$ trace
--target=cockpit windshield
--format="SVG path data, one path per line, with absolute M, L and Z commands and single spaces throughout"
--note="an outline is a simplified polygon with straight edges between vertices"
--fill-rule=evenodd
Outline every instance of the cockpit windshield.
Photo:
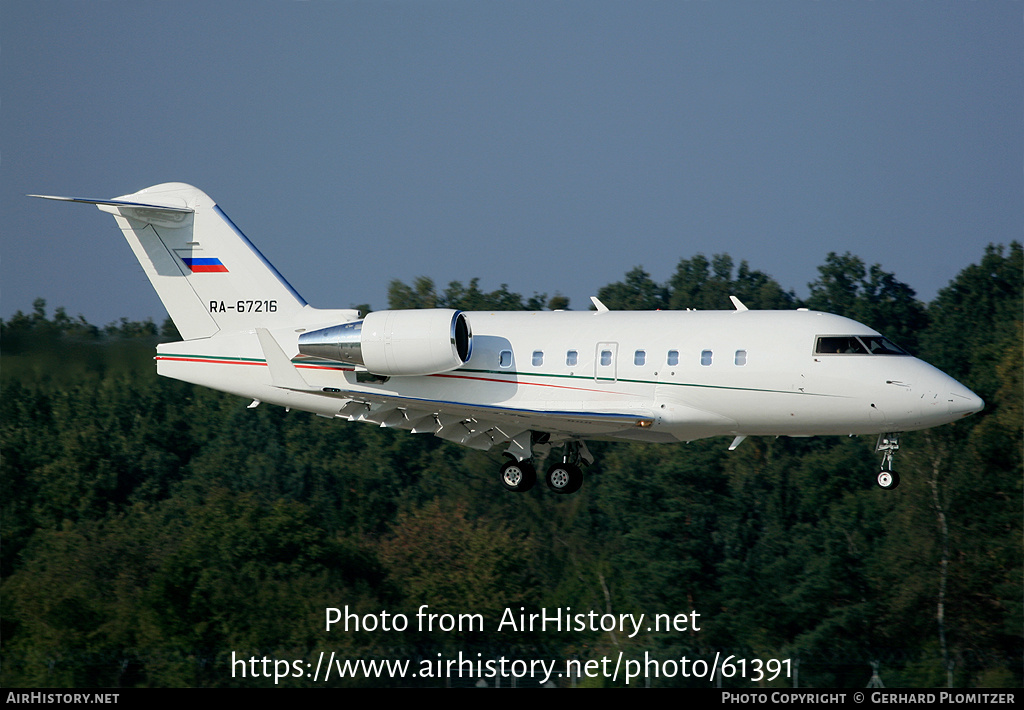
M 879 336 L 831 335 L 833 336 L 818 336 L 814 353 L 818 354 L 904 355 L 909 354 L 887 338 Z
M 861 336 L 860 340 L 864 343 L 871 354 L 888 355 L 909 355 L 907 352 L 886 338 L 879 336 Z

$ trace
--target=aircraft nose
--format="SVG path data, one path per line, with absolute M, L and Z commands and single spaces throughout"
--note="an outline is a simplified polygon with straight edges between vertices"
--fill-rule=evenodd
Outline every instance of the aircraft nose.
M 978 412 L 984 408 L 984 401 L 970 390 L 958 384 L 949 394 L 948 399 L 948 410 L 951 415 L 955 415 L 961 417 L 965 417 Z

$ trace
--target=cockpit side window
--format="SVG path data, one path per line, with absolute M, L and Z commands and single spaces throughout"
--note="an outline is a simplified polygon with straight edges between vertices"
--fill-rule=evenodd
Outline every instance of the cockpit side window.
M 907 355 L 908 353 L 887 339 L 881 336 L 865 336 L 838 335 L 834 336 L 821 336 L 817 338 L 815 350 L 816 354 Z

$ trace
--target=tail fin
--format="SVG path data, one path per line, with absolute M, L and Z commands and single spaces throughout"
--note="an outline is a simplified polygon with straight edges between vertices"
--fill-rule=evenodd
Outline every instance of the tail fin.
M 306 303 L 214 202 L 199 189 L 182 183 L 165 183 L 117 198 L 106 200 L 31 195 L 35 197 L 94 204 L 102 211 L 112 214 L 183 338 L 187 340 L 212 336 L 220 332 L 234 332 L 288 325 Z

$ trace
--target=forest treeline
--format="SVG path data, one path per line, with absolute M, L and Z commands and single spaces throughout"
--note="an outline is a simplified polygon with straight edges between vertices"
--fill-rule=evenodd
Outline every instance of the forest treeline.
M 724 255 L 682 259 L 670 281 L 659 285 L 639 266 L 597 293 L 610 309 L 727 308 L 732 294 L 751 308 L 811 308 L 845 315 L 872 326 L 970 387 L 987 401 L 983 412 L 955 424 L 903 436 L 896 464 L 903 481 L 895 492 L 877 488 L 874 437 L 751 438 L 733 452 L 723 438 L 676 445 L 592 444 L 596 459 L 581 493 L 563 498 L 539 486 L 527 494 L 506 494 L 495 479 L 501 451 L 482 453 L 431 437 L 294 413 L 156 376 L 152 358 L 156 342 L 178 339 L 173 325 L 122 321 L 100 329 L 38 300 L 33 311 L 0 322 L 0 536 L 0 684 L 7 686 L 273 686 L 274 679 L 232 677 L 232 655 L 308 661 L 323 651 L 347 658 L 435 658 L 459 653 L 486 658 L 594 659 L 604 656 L 710 659 L 718 652 L 741 659 L 792 659 L 801 686 L 866 686 L 875 662 L 885 686 L 1022 686 L 1022 546 L 1022 366 L 1024 265 L 1020 243 L 990 247 L 926 305 L 893 275 L 850 254 L 829 254 L 803 301 L 768 276 Z M 502 611 L 560 608 L 603 613 L 700 614 L 700 630 L 627 634 L 596 631 L 497 631 Z M 468 309 L 567 308 L 565 297 L 482 291 L 477 280 L 440 289 L 424 277 L 410 285 L 393 281 L 388 295 L 392 309 L 442 306 Z M 326 606 L 378 617 L 381 611 L 413 615 L 423 603 L 436 613 L 479 613 L 487 627 L 434 632 L 324 629 Z M 362 678 L 331 682 L 337 685 L 439 685 L 443 680 Z M 723 687 L 790 686 L 794 677 L 760 682 L 722 678 Z M 652 678 L 650 684 L 708 686 L 709 680 Z M 280 685 L 311 685 L 309 679 L 288 677 Z

